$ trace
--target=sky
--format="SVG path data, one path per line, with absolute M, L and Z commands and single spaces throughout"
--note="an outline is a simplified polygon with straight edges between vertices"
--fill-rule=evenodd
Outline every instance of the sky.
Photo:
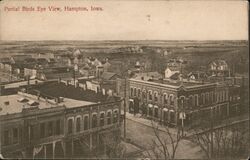
M 213 0 L 207 1 L 191 1 L 137 0 L 98 0 L 92 1 L 88 0 L 76 1 L 78 0 L 65 1 L 61 0 L 47 1 L 49 0 L 23 1 L 6 0 L 1 2 L 0 19 L 0 39 L 3 40 L 248 40 L 248 3 L 245 1 L 217 1 Z M 21 10 L 23 6 L 37 8 L 38 6 L 47 8 L 45 12 L 31 11 L 7 11 L 6 8 L 17 7 Z M 74 12 L 64 11 L 64 6 L 75 7 L 87 7 L 89 11 L 84 11 Z M 61 7 L 62 12 L 52 12 L 48 10 L 48 6 Z M 101 7 L 104 11 L 91 11 L 90 6 Z

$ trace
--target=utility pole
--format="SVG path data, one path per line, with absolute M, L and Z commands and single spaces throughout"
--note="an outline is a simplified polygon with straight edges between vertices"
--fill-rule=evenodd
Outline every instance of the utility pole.
M 214 157 L 213 156 L 213 134 L 214 130 L 213 123 L 213 107 L 211 107 L 210 119 L 211 117 L 210 123 L 211 127 L 210 125 L 211 129 L 210 127 L 211 140 L 211 144 L 210 155 L 211 153 L 210 158 Z
M 126 94 L 127 96 L 126 89 L 127 91 L 126 87 L 127 88 L 126 84 L 127 82 L 126 78 L 127 78 L 125 74 L 125 79 L 124 92 L 124 140 L 126 140 L 126 105 L 127 97 Z

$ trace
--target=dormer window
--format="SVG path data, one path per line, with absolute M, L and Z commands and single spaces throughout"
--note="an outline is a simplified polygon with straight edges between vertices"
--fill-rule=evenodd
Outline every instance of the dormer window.
M 17 102 L 22 102 L 22 103 L 30 101 L 29 100 L 25 98 L 21 98 L 17 100 L 19 101 Z
M 31 106 L 35 106 L 39 105 L 39 103 L 34 101 L 29 101 L 27 104 Z

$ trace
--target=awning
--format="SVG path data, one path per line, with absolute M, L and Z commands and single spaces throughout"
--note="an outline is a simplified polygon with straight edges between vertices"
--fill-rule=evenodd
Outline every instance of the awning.
M 134 102 L 134 100 L 133 99 L 129 99 L 130 102 Z
M 163 111 L 168 111 L 168 109 L 167 108 L 163 108 Z
M 158 106 L 154 105 L 154 108 L 160 108 Z
M 169 110 L 170 112 L 174 112 L 174 110 Z

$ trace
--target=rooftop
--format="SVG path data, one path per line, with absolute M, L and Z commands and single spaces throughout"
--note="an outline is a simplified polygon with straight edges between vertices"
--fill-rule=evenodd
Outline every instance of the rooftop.
M 67 108 L 71 108 L 83 106 L 88 105 L 94 104 L 96 103 L 85 101 L 76 100 L 68 98 L 63 98 L 63 101 L 59 103 L 57 103 L 53 100 L 47 100 L 43 98 L 42 97 L 38 99 L 38 97 L 30 94 L 19 92 L 17 94 L 5 96 L 0 96 L 0 115 L 13 114 L 17 113 L 21 113 L 25 108 L 37 108 L 41 110 L 60 106 L 63 106 Z
M 28 84 L 28 81 L 21 81 L 17 82 L 12 82 L 4 85 L 6 89 L 13 88 L 17 88 L 21 86 L 24 86 Z M 38 83 L 43 83 L 43 81 L 38 80 L 34 79 L 29 81 L 30 85 L 32 85 Z
M 146 84 L 151 84 L 160 85 L 160 86 L 172 88 L 176 89 L 182 86 L 186 88 L 200 87 L 203 86 L 214 85 L 214 83 L 206 83 L 196 82 L 182 81 L 176 80 L 178 81 L 172 80 L 167 80 L 163 79 L 159 80 L 154 80 L 156 79 L 152 80 L 152 79 L 147 81 L 145 80 L 132 79 L 134 78 L 130 79 L 130 81 L 138 82 L 142 82 Z
M 54 82 L 50 82 L 35 86 L 33 86 L 30 90 L 31 92 L 29 93 L 37 95 L 37 92 L 40 92 L 40 94 L 45 96 L 60 97 L 72 98 L 73 99 L 86 101 L 95 102 L 106 102 L 107 98 L 107 96 L 100 93 L 97 93 L 93 91 L 89 90 L 83 90 L 80 88 L 75 88 L 74 86 L 68 85 L 68 86 L 62 83 Z

